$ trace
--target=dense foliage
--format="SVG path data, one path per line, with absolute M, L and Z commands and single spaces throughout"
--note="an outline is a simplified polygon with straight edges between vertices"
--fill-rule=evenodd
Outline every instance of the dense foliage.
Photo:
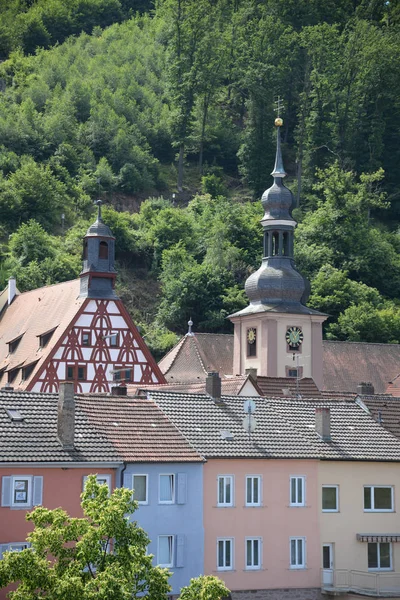
M 72 518 L 61 508 L 51 510 L 40 506 L 26 516 L 34 525 L 34 531 L 27 536 L 31 547 L 19 552 L 6 552 L 0 562 L 0 588 L 15 582 L 19 587 L 8 595 L 14 600 L 32 600 L 46 597 L 50 600 L 69 600 L 73 598 L 83 600 L 128 600 L 145 597 L 149 600 L 165 600 L 171 588 L 168 582 L 170 572 L 166 569 L 152 565 L 152 556 L 147 553 L 149 539 L 145 531 L 129 518 L 137 508 L 137 502 L 132 499 L 132 491 L 125 488 L 116 489 L 110 494 L 108 484 L 98 485 L 95 475 L 90 475 L 86 482 L 81 503 L 84 517 Z M 229 593 L 222 581 L 215 577 L 201 577 L 191 580 L 190 585 L 182 589 L 182 598 L 189 600 L 199 597 L 198 593 L 206 600 L 219 600 Z
M 80 270 L 81 237 L 91 219 L 91 201 L 99 195 L 112 206 L 104 213 L 118 240 L 119 290 L 154 352 L 160 356 L 186 328 L 186 322 L 191 316 L 198 331 L 231 331 L 225 316 L 245 305 L 243 286 L 247 275 L 259 266 L 261 257 L 260 194 L 271 182 L 269 174 L 274 160 L 274 101 L 279 94 L 284 104 L 283 148 L 289 183 L 297 202 L 296 265 L 312 282 L 310 305 L 331 315 L 324 332 L 332 339 L 400 342 L 399 274 L 400 163 L 400 9 L 397 1 L 369 0 L 158 0 L 153 11 L 146 0 L 0 0 L 0 51 L 7 59 L 0 66 L 0 223 L 2 236 L 1 283 L 13 272 L 20 290 L 73 278 Z

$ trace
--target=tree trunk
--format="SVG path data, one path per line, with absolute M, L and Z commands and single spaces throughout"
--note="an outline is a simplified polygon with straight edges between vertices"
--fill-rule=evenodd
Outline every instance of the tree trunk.
M 180 145 L 179 153 L 178 168 L 178 177 L 177 186 L 178 192 L 182 192 L 183 190 L 183 171 L 184 149 L 184 145 L 183 141 Z

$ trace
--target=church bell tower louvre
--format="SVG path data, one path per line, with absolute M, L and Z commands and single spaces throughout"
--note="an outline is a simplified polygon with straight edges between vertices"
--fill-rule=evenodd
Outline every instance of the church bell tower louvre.
M 322 337 L 322 324 L 328 316 L 305 306 L 309 296 L 309 282 L 297 271 L 294 261 L 294 231 L 296 223 L 292 216 L 293 194 L 283 183 L 283 179 L 286 175 L 282 159 L 280 129 L 283 123 L 279 116 L 274 122 L 277 129 L 276 156 L 275 165 L 271 174 L 274 180 L 273 185 L 263 193 L 261 201 L 265 212 L 261 222 L 263 229 L 263 255 L 261 267 L 249 276 L 245 284 L 245 289 L 250 304 L 244 309 L 229 316 L 234 325 L 234 351 L 233 374 L 244 374 L 247 369 L 257 369 L 257 375 L 271 377 L 312 377 L 319 388 L 322 386 L 322 358 L 323 354 Z
M 101 212 L 101 206 L 102 202 L 97 200 L 98 212 L 96 221 L 90 226 L 84 238 L 83 255 L 83 268 L 80 274 L 80 297 L 108 299 L 117 299 L 114 288 L 116 276 L 116 272 L 114 264 L 115 258 L 115 239 L 109 227 L 103 222 Z

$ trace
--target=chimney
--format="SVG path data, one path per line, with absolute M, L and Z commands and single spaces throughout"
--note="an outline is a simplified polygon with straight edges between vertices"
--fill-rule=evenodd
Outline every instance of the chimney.
M 330 413 L 330 407 L 316 407 L 315 412 L 315 427 L 316 431 L 323 441 L 327 442 L 331 441 Z
M 206 393 L 216 402 L 221 401 L 221 379 L 217 371 L 208 372 L 206 380 Z
M 257 368 L 253 368 L 246 368 L 245 370 L 245 374 L 251 377 L 251 378 L 255 383 L 257 380 Z
M 8 304 L 9 306 L 12 302 L 16 294 L 16 279 L 12 276 L 11 276 L 8 281 Z
M 73 382 L 60 382 L 59 387 L 58 413 L 57 428 L 58 438 L 64 449 L 74 449 L 75 422 L 75 409 L 74 386 Z
M 370 382 L 360 382 L 357 386 L 357 394 L 362 395 L 374 395 L 374 387 L 372 383 Z
M 111 389 L 111 394 L 114 396 L 127 396 L 127 386 L 125 385 L 120 385 L 116 386 L 113 386 Z

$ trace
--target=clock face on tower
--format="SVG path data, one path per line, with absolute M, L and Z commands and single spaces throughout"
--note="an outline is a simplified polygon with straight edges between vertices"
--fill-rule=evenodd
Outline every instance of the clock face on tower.
M 302 329 L 296 326 L 292 326 L 287 328 L 286 335 L 286 341 L 288 345 L 291 349 L 298 349 L 301 345 L 303 341 L 303 334 Z
M 254 344 L 256 340 L 256 329 L 254 328 L 249 328 L 247 332 L 247 339 L 249 344 Z

